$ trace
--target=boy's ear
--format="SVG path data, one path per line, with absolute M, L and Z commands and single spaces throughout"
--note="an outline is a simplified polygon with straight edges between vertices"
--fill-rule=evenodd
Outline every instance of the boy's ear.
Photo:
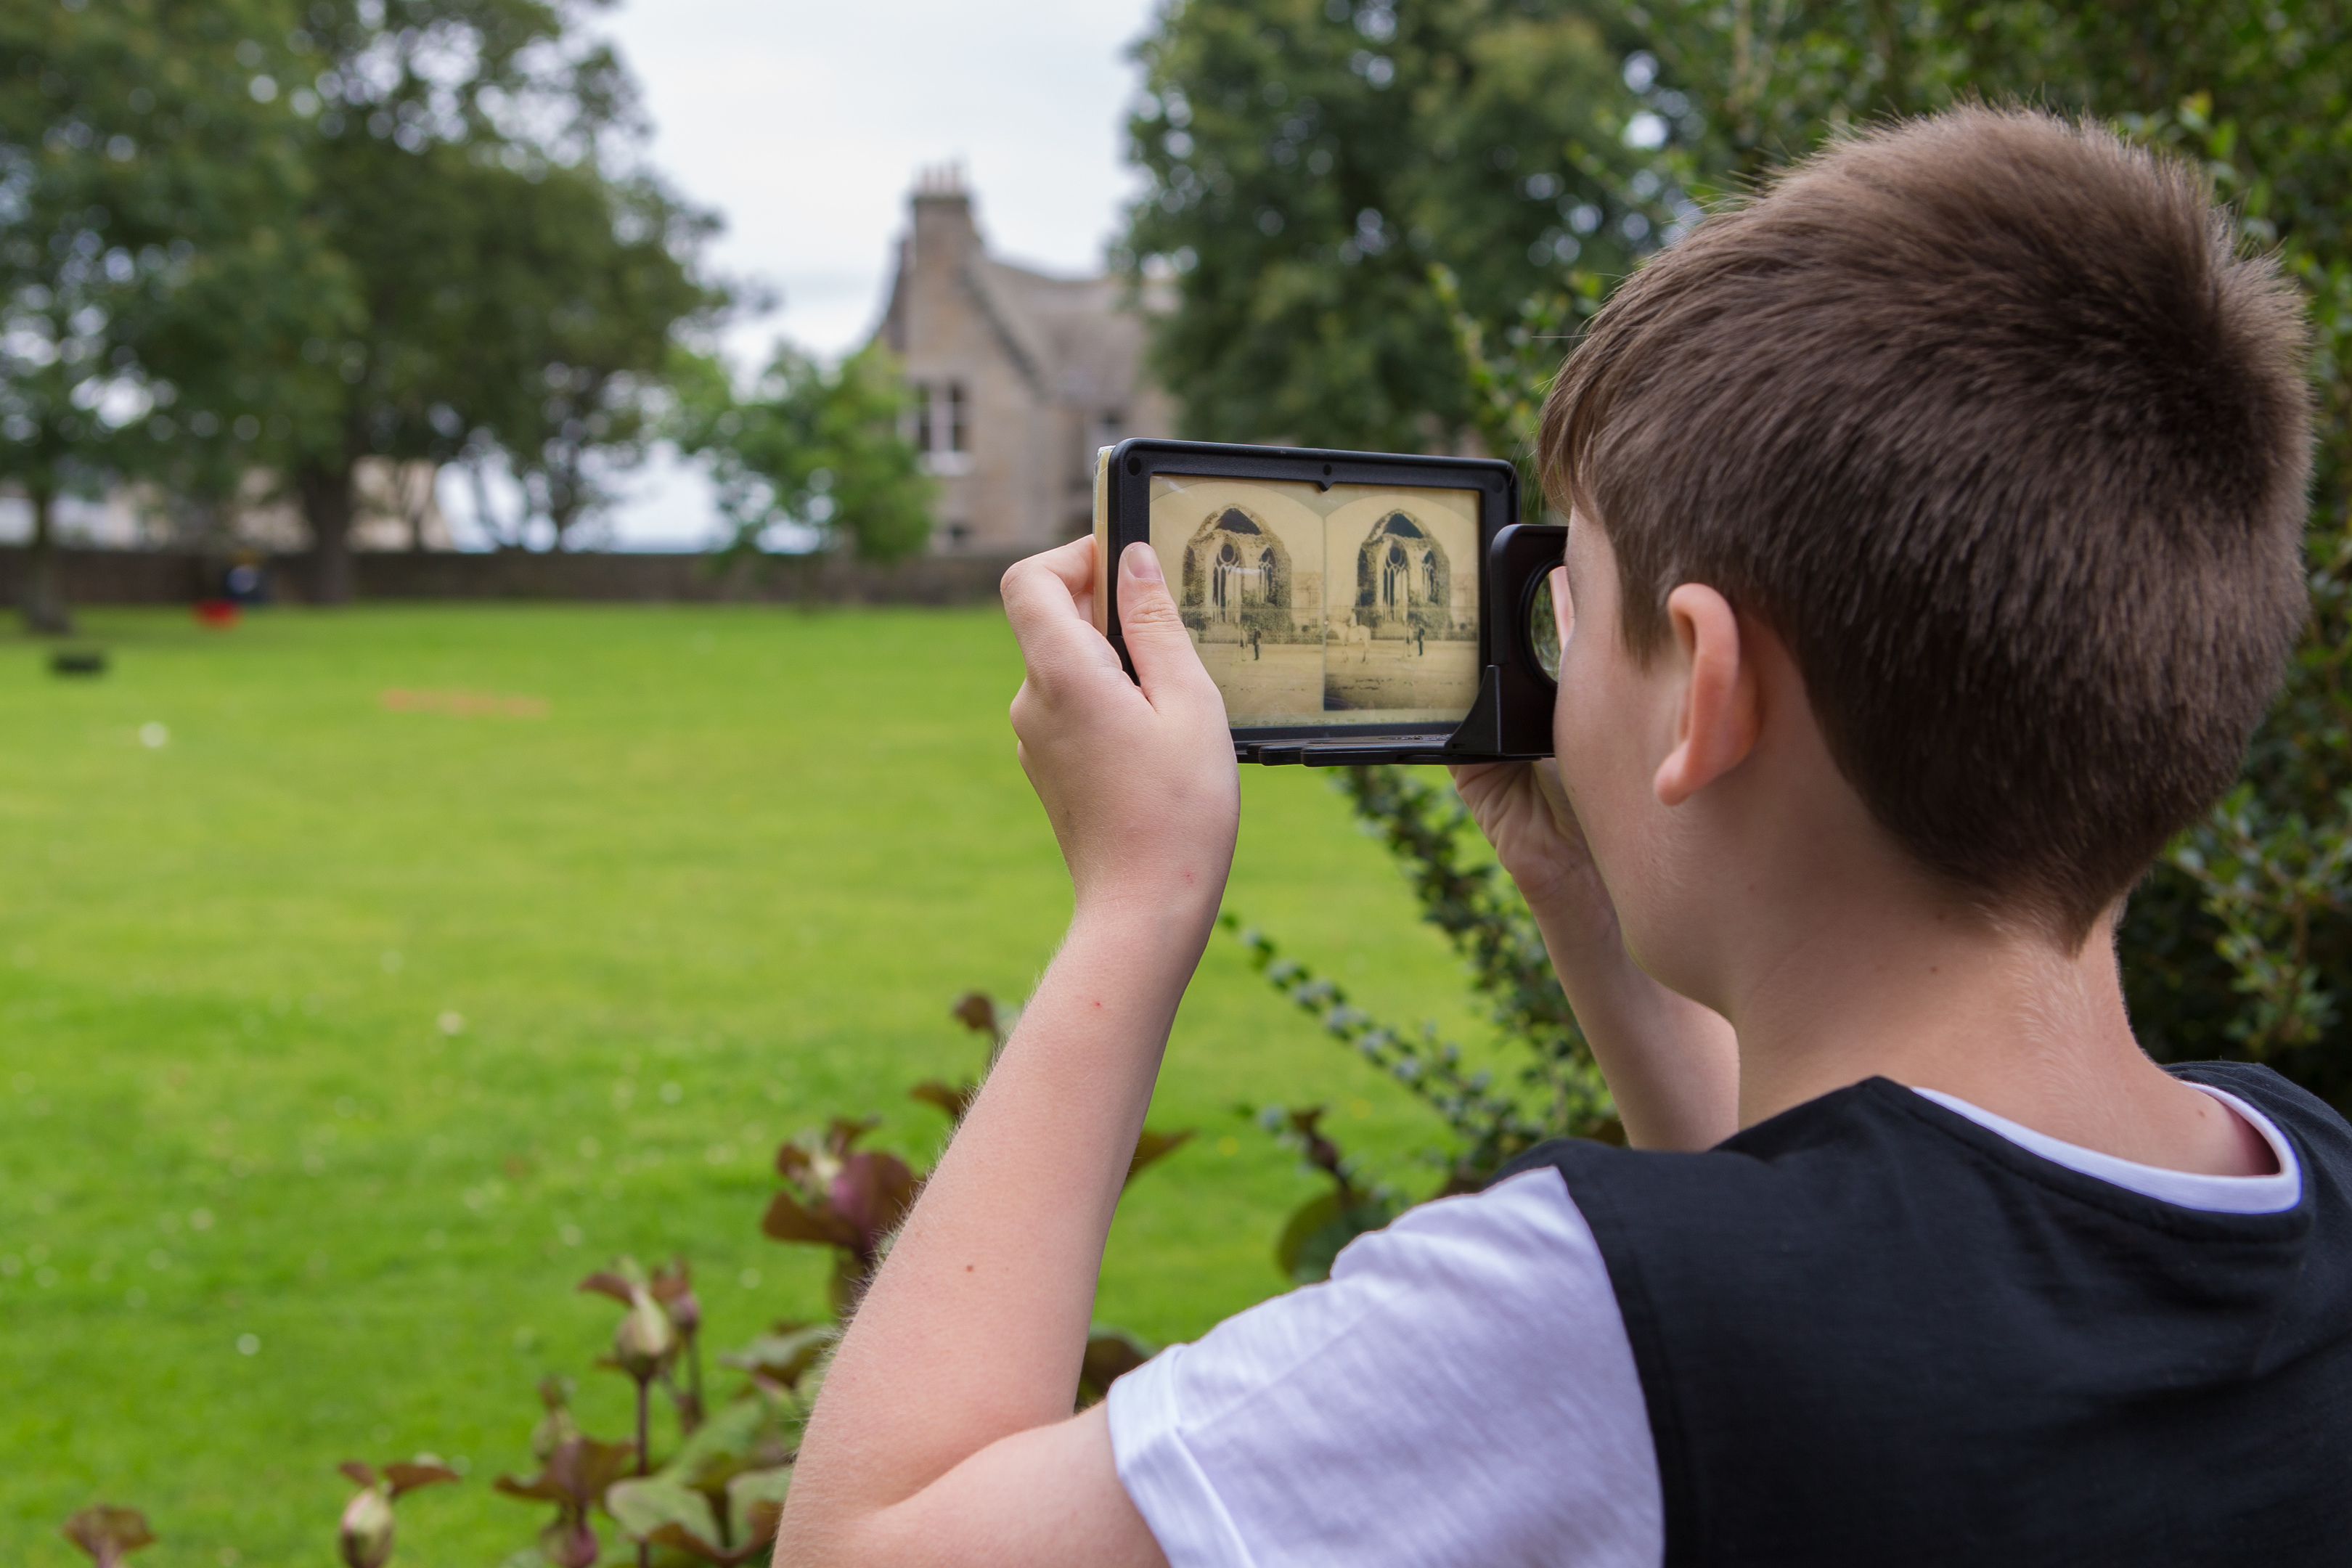
M 1758 670 L 1743 648 L 1737 615 L 1720 593 L 1701 584 L 1683 584 L 1673 590 L 1665 605 L 1682 679 L 1674 746 L 1654 774 L 1654 790 L 1663 805 L 1676 806 L 1742 763 L 1755 747 L 1759 725 Z

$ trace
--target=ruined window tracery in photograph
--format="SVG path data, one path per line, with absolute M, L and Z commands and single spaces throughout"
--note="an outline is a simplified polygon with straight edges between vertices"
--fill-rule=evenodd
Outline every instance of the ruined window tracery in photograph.
M 1374 628 L 1388 626 L 1441 635 L 1451 626 L 1450 589 L 1452 567 L 1444 548 L 1408 512 L 1399 509 L 1383 517 L 1358 549 L 1357 622 Z
M 1188 545 L 1179 607 L 1199 612 L 1205 621 L 1287 634 L 1297 629 L 1290 616 L 1292 578 L 1287 550 L 1245 508 L 1227 506 L 1210 512 Z M 1250 616 L 1253 609 L 1281 613 Z

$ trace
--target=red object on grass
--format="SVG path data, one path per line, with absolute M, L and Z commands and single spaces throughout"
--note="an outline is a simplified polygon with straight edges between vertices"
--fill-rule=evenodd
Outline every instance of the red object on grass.
M 198 622 L 206 626 L 220 629 L 226 629 L 235 626 L 240 618 L 240 607 L 233 601 L 216 598 L 201 600 L 194 604 L 194 612 Z

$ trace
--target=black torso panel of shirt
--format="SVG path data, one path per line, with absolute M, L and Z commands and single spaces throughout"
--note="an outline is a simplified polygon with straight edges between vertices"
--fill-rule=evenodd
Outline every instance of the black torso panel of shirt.
M 2204 1212 L 2161 1202 L 2058 1165 L 1887 1079 L 1873 1079 L 1781 1113 L 1702 1153 L 1644 1152 L 1569 1140 L 1538 1146 L 1506 1170 L 1558 1167 L 1594 1234 L 1627 1324 L 1658 1454 L 1669 1568 L 1685 1564 L 2135 1564 L 2352 1563 L 2352 1129 L 2326 1104 L 2260 1066 L 2208 1062 L 2170 1070 L 2235 1095 L 2273 1119 L 2299 1156 L 2303 1193 L 2294 1208 L 2264 1215 Z

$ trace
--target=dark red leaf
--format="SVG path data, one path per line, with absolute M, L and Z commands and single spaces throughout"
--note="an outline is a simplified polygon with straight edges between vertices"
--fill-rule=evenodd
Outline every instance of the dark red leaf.
M 920 1181 L 904 1162 L 885 1152 L 859 1152 L 847 1156 L 829 1189 L 833 1208 L 857 1229 L 860 1252 L 870 1257 L 885 1237 L 901 1220 L 919 1192 Z
M 856 1249 L 861 1240 L 856 1226 L 830 1208 L 814 1209 L 804 1205 L 790 1192 L 775 1194 L 761 1223 L 763 1233 L 779 1242 L 805 1242 Z
M 383 1476 L 391 1484 L 392 1497 L 396 1498 L 424 1486 L 457 1482 L 460 1478 L 455 1470 L 436 1463 L 392 1463 L 384 1468 Z
M 984 993 L 971 991 L 960 997 L 951 1010 L 951 1016 L 973 1032 L 994 1036 L 997 1031 L 997 1014 L 992 999 Z
M 656 1268 L 651 1277 L 648 1287 L 655 1299 L 666 1303 L 691 1291 L 690 1266 L 680 1257 L 669 1264 Z
M 635 1291 L 630 1282 L 620 1275 L 607 1271 L 598 1271 L 581 1280 L 577 1288 L 579 1291 L 604 1294 L 626 1305 L 633 1304 L 635 1298 Z
M 1116 1379 L 1141 1365 L 1149 1359 L 1150 1352 L 1129 1336 L 1115 1332 L 1097 1332 L 1088 1342 L 1083 1357 L 1081 1382 L 1105 1393 Z
M 541 1474 L 527 1481 L 509 1475 L 501 1475 L 493 1483 L 493 1489 L 499 1494 L 527 1500 L 563 1503 L 569 1500 L 542 1469 Z
M 96 1503 L 74 1513 L 60 1529 L 63 1534 L 92 1557 L 100 1568 L 114 1568 L 125 1554 L 152 1543 L 155 1539 L 142 1513 L 137 1509 Z
M 1147 1128 L 1140 1135 L 1123 1183 L 1131 1182 L 1142 1170 L 1175 1151 L 1193 1137 L 1193 1131 L 1189 1129 L 1171 1133 L 1157 1132 Z
M 700 1326 L 700 1305 L 691 1287 L 690 1270 L 685 1259 L 677 1258 L 669 1266 L 655 1273 L 650 1283 L 651 1293 L 668 1314 L 674 1326 L 683 1334 L 694 1333 Z
M 932 1079 L 922 1082 L 909 1090 L 909 1099 L 935 1106 L 946 1113 L 951 1121 L 960 1124 L 979 1089 L 978 1083 L 968 1082 L 961 1085 L 950 1085 L 941 1080 Z

